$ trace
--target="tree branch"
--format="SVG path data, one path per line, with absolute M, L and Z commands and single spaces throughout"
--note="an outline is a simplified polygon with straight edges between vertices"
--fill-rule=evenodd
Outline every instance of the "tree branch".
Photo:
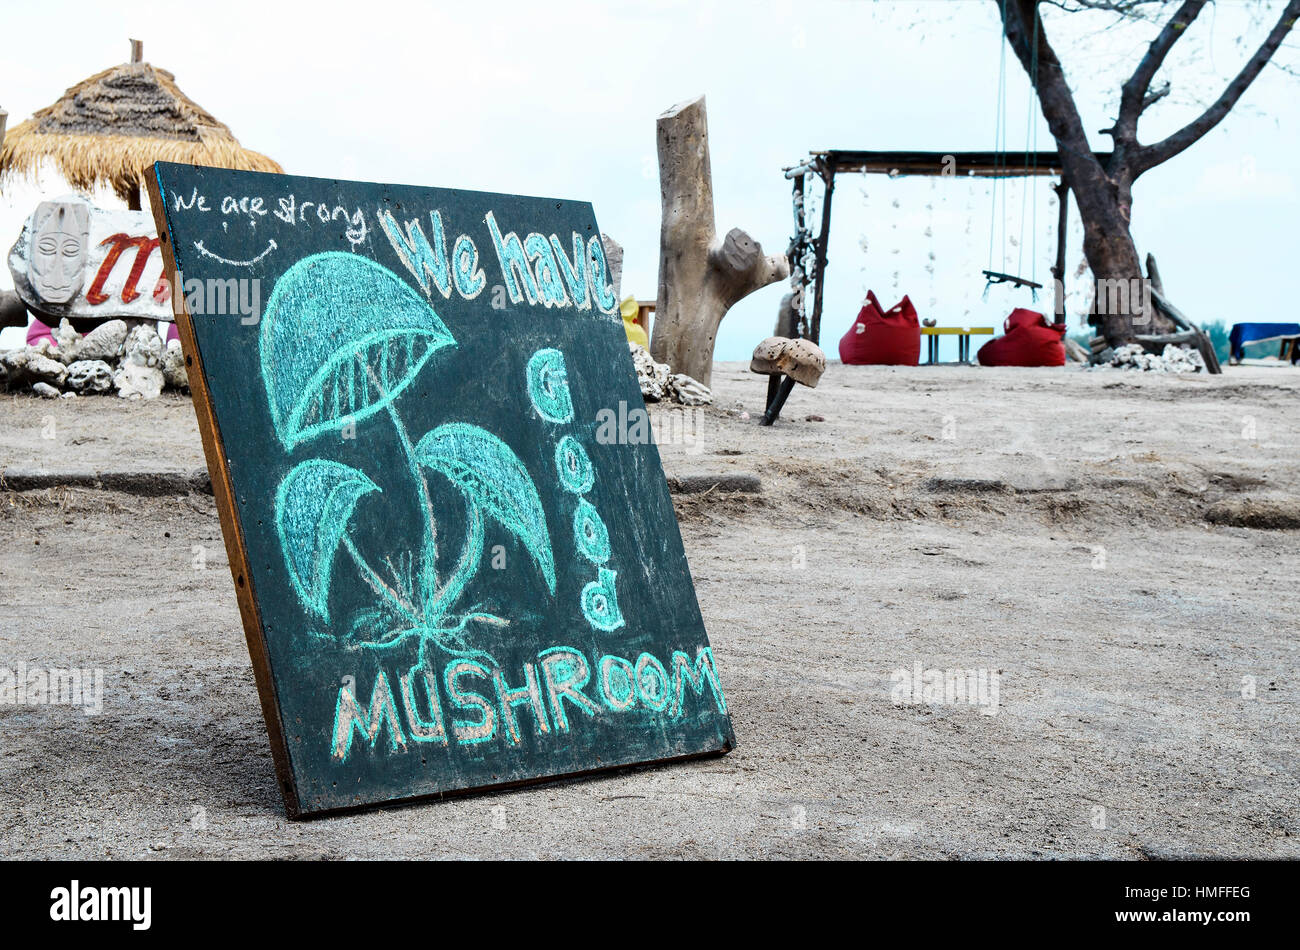
M 1140 8 L 1164 3 L 1168 0 L 1041 0 L 1039 1 L 1058 8 L 1068 13 L 1075 13 L 1087 11 L 1113 12 L 1122 19 L 1146 18 Z
M 1222 121 L 1269 61 L 1300 17 L 1300 0 L 1289 0 L 1279 20 L 1260 47 L 1216 101 L 1197 118 L 1183 128 L 1157 143 L 1140 149 L 1135 160 L 1135 176 L 1167 161 L 1192 145 Z
M 1112 136 L 1118 140 L 1123 136 L 1128 144 L 1136 143 L 1136 129 L 1139 116 L 1154 100 L 1146 96 L 1150 84 L 1173 46 L 1184 34 L 1206 4 L 1206 0 L 1185 0 L 1153 41 L 1132 75 L 1122 86 L 1120 111 Z
M 1056 141 L 1066 175 L 1073 181 L 1078 182 L 1104 177 L 1105 173 L 1092 151 L 1075 100 L 1064 75 L 1062 64 L 1047 37 L 1037 11 L 1038 0 L 1009 0 L 1005 7 L 1004 34 L 1031 81 L 1050 131 Z M 1037 74 L 1033 71 L 1033 45 L 1036 28 L 1038 49 Z
M 1153 89 L 1149 90 L 1144 97 L 1142 102 L 1141 111 L 1145 112 L 1151 105 L 1170 94 L 1171 86 L 1169 82 L 1165 81 L 1160 85 Z

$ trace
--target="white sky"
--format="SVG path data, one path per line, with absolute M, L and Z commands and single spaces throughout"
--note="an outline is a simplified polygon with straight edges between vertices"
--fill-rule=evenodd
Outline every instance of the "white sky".
M 625 245 L 624 293 L 655 297 L 659 217 L 654 118 L 676 101 L 707 94 L 718 230 L 742 226 L 772 252 L 784 251 L 791 232 L 789 188 L 780 171 L 814 148 L 989 149 L 994 145 L 999 38 L 993 0 L 931 0 L 917 3 L 802 2 L 416 3 L 137 2 L 50 2 L 7 5 L 3 13 L 0 100 L 12 127 L 82 78 L 127 58 L 129 36 L 143 39 L 146 59 L 172 71 L 183 91 L 229 125 L 243 144 L 273 156 L 291 173 L 575 198 L 593 201 L 601 227 Z M 1136 185 L 1134 228 L 1141 252 L 1155 251 L 1170 296 L 1192 319 L 1296 319 L 1300 272 L 1296 263 L 1300 80 L 1270 67 L 1218 130 Z M 997 290 L 981 301 L 992 214 L 989 186 L 979 182 L 842 177 L 837 188 L 822 342 L 832 357 L 868 285 L 889 305 L 904 292 L 941 324 L 998 324 L 1012 306 L 1029 304 L 1026 293 Z M 1174 95 L 1143 120 L 1143 139 L 1149 142 L 1182 124 L 1234 74 L 1275 19 L 1271 5 L 1222 0 L 1196 23 L 1162 75 L 1174 79 Z M 1140 25 L 1104 30 L 1105 21 L 1045 11 L 1047 29 L 1075 85 L 1090 133 L 1109 125 L 1118 88 L 1154 31 Z M 1026 209 L 1025 250 L 1008 245 L 1008 265 L 1048 280 L 1056 220 L 1047 179 L 1038 179 Z M 739 360 L 770 332 L 784 284 L 754 294 L 727 315 L 716 356 Z M 1028 83 L 1018 63 L 1009 56 L 1007 109 L 1011 149 L 1026 145 Z M 0 193 L 0 242 L 7 250 L 43 189 L 22 186 Z M 1007 230 L 1020 233 L 1021 185 L 1009 189 Z M 1081 261 L 1075 209 L 1068 273 Z M 1299 36 L 1278 57 L 1300 68 Z M 1035 110 L 1039 148 L 1055 148 Z M 48 195 L 67 190 L 52 175 L 40 183 Z M 1094 134 L 1093 147 L 1108 149 L 1109 138 Z

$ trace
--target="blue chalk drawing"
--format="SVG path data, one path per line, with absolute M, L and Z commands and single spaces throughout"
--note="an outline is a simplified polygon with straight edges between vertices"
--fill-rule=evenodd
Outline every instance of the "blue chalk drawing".
M 478 265 L 478 250 L 472 239 L 466 235 L 462 235 L 456 239 L 453 252 L 453 275 L 457 292 L 468 301 L 476 298 L 486 285 L 486 275 Z
M 581 606 L 584 616 L 593 627 L 604 632 L 611 632 L 625 625 L 618 602 L 616 590 L 616 572 L 601 566 L 598 573 L 599 580 L 590 582 L 584 587 L 581 597 Z
M 530 259 L 536 259 L 536 277 L 540 298 L 546 307 L 565 307 L 570 304 L 560 273 L 559 266 L 552 255 L 551 246 L 546 237 L 538 233 L 531 233 L 525 240 L 525 249 Z
M 565 435 L 558 441 L 555 459 L 556 470 L 561 483 L 566 490 L 577 495 L 585 494 L 593 487 L 595 479 L 595 471 L 586 450 L 578 440 L 570 435 Z
M 598 664 L 600 693 L 602 700 L 611 711 L 620 712 L 632 707 L 636 701 L 636 693 L 633 664 L 628 660 L 614 655 L 606 655 L 601 657 Z
M 480 663 L 469 659 L 450 662 L 444 670 L 444 681 L 450 702 L 459 710 L 478 710 L 480 717 L 479 721 L 454 719 L 452 725 L 459 744 L 472 745 L 492 740 L 497 733 L 497 715 L 495 705 L 486 697 L 474 691 L 461 688 L 459 684 L 460 677 L 467 674 L 475 675 L 488 681 L 492 681 L 492 671 Z
M 366 473 L 322 457 L 300 460 L 279 483 L 275 504 L 275 525 L 293 588 L 306 611 L 328 624 L 330 583 L 337 551 L 345 549 L 376 600 L 351 616 L 345 638 L 352 647 L 386 649 L 416 639 L 422 667 L 430 643 L 456 657 L 495 660 L 466 637 L 471 624 L 504 627 L 510 622 L 474 606 L 457 613 L 457 603 L 481 567 L 487 518 L 503 528 L 527 549 L 553 596 L 557 579 L 550 537 L 537 489 L 522 462 L 503 441 L 482 428 L 458 422 L 443 424 L 413 443 L 393 404 L 439 349 L 456 347 L 456 340 L 428 303 L 386 267 L 356 255 L 329 251 L 298 260 L 276 283 L 263 318 L 259 341 L 261 369 L 276 434 L 288 452 L 329 432 L 343 432 L 380 411 L 388 413 L 421 503 L 424 534 L 420 551 L 386 559 L 387 576 L 370 565 L 347 532 L 357 503 L 380 490 Z M 466 524 L 462 551 L 450 575 L 440 582 L 437 569 L 437 523 L 428 483 L 429 472 L 444 476 L 457 488 L 466 505 Z
M 550 240 L 559 267 L 577 310 L 587 310 L 591 307 L 584 252 L 584 243 L 582 235 L 573 232 L 573 253 L 572 264 L 567 257 L 557 235 L 552 235 Z
M 344 534 L 354 507 L 364 495 L 380 490 L 365 474 L 341 463 L 319 459 L 308 459 L 295 466 L 279 485 L 276 502 L 276 526 L 293 585 L 304 604 L 324 621 L 328 622 L 328 594 L 333 562 L 341 541 L 356 558 L 355 549 Z
M 330 251 L 297 261 L 277 282 L 269 299 L 260 332 L 261 369 L 277 434 L 287 450 L 329 431 L 336 431 L 385 409 L 416 377 L 430 357 L 443 346 L 456 346 L 451 334 L 427 303 L 391 271 L 365 257 Z
M 470 529 L 466 552 L 475 570 L 482 551 L 483 515 L 487 514 L 520 540 L 535 560 L 553 595 L 556 582 L 554 560 L 544 514 L 536 488 L 522 462 L 504 442 L 482 428 L 462 423 L 450 423 L 439 427 L 422 438 L 415 451 L 417 462 L 446 476 L 466 498 Z M 456 599 L 468 579 L 460 568 L 439 597 L 438 603 Z
M 590 238 L 588 242 L 588 259 L 591 266 L 588 275 L 597 309 L 606 314 L 618 313 L 618 302 L 612 285 L 604 283 L 607 266 L 602 238 L 598 235 Z
M 670 677 L 661 661 L 648 652 L 644 652 L 637 659 L 635 669 L 635 684 L 637 695 L 642 703 L 648 708 L 654 711 L 664 711 L 672 697 L 670 690 Z
M 611 549 L 608 531 L 596 507 L 584 498 L 579 501 L 575 511 L 574 522 L 575 542 L 578 550 L 583 556 L 596 565 L 604 564 L 610 557 Z
M 529 394 L 533 405 L 540 415 L 549 422 L 563 424 L 573 420 L 573 405 L 567 381 L 567 369 L 563 355 L 559 350 L 547 348 L 536 351 L 528 362 L 526 375 Z

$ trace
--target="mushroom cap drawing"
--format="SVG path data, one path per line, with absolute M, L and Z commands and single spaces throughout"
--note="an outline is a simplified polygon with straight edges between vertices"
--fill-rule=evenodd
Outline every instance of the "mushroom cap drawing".
M 276 502 L 276 525 L 292 582 L 305 606 L 328 622 L 328 599 L 333 562 L 354 508 L 361 497 L 380 490 L 367 475 L 349 466 L 325 459 L 307 459 L 293 468 L 279 485 Z
M 537 490 L 523 463 L 507 445 L 494 435 L 479 427 L 463 423 L 447 423 L 424 435 L 415 449 L 415 456 L 419 463 L 441 473 L 455 485 L 470 503 L 489 515 L 520 540 L 536 561 L 553 595 L 556 583 L 554 559 L 545 517 Z
M 293 264 L 276 283 L 263 316 L 259 340 L 261 368 L 276 433 L 286 449 L 381 411 L 414 380 L 433 352 L 456 341 L 429 304 L 390 270 L 366 258 L 340 251 L 312 255 Z

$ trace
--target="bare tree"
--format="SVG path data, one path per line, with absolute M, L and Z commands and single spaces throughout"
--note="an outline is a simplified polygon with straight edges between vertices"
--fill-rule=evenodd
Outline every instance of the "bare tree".
M 1150 106 L 1169 94 L 1170 82 L 1154 82 L 1172 47 L 1184 37 L 1208 0 L 1183 0 L 1164 23 L 1121 90 L 1118 114 L 1112 126 L 1102 131 L 1113 139 L 1112 155 L 1104 164 L 1095 157 L 1060 59 L 1045 34 L 1039 8 L 1045 4 L 1070 12 L 1107 10 L 1123 17 L 1135 17 L 1176 5 L 1172 0 L 993 0 L 1001 7 L 1004 34 L 1034 85 L 1043 114 L 1060 153 L 1065 179 L 1073 190 L 1084 228 L 1084 254 L 1096 280 L 1132 281 L 1142 277 L 1138 254 L 1131 233 L 1132 185 L 1139 176 L 1186 150 L 1221 122 L 1268 63 L 1300 17 L 1300 0 L 1289 0 L 1276 23 L 1224 91 L 1190 123 L 1158 142 L 1143 145 L 1138 138 L 1138 121 Z M 1137 331 L 1171 330 L 1159 313 L 1145 314 L 1139 300 L 1129 303 L 1127 312 L 1097 314 L 1101 329 L 1111 346 L 1132 341 Z

